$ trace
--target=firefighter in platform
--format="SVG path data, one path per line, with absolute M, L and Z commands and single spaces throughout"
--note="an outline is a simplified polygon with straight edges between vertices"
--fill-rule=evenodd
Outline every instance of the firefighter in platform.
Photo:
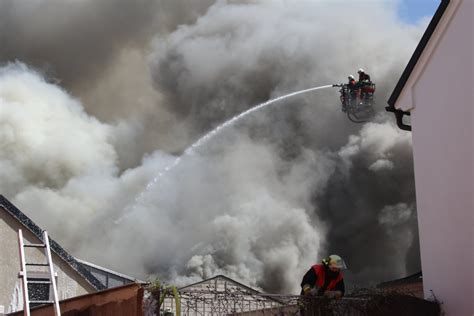
M 370 75 L 368 75 L 361 67 L 358 71 L 359 77 L 358 83 L 361 84 L 370 84 L 371 82 Z
M 368 93 L 372 90 L 370 88 L 372 84 L 371 80 L 370 75 L 365 72 L 361 67 L 358 71 L 359 77 L 359 81 L 358 79 L 357 85 L 360 90 L 359 94 L 361 99 L 362 100 L 367 97 Z

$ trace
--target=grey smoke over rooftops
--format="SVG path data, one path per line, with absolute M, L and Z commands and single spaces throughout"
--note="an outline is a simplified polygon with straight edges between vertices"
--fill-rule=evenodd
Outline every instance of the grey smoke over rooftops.
M 378 282 L 416 272 L 419 266 L 414 185 L 410 134 L 397 129 L 381 109 L 427 24 L 407 27 L 395 15 L 395 2 L 359 3 L 332 1 L 254 1 L 250 2 L 212 1 L 50 1 L 29 2 L 5 1 L 0 4 L 1 27 L 0 60 L 4 63 L 0 70 L 0 191 L 44 228 L 72 254 L 138 277 L 155 274 L 181 284 L 221 274 L 270 292 L 297 292 L 300 279 L 308 267 L 329 253 L 339 253 L 349 263 L 348 280 L 353 284 Z M 353 73 L 360 67 L 365 68 L 376 82 L 379 114 L 373 123 L 358 125 L 349 122 L 340 110 L 337 89 L 325 90 L 283 101 L 252 115 L 214 138 L 195 155 L 188 157 L 148 189 L 138 204 L 133 199 L 194 140 L 234 115 L 271 98 L 302 89 L 345 81 L 349 71 Z

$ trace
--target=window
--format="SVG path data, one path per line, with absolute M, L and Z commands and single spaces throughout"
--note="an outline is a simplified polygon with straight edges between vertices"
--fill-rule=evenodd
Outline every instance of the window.
M 34 301 L 52 301 L 52 286 L 50 281 L 49 272 L 28 272 L 28 294 L 31 308 L 32 307 L 42 304 L 35 304 Z M 57 276 L 56 279 L 57 282 Z

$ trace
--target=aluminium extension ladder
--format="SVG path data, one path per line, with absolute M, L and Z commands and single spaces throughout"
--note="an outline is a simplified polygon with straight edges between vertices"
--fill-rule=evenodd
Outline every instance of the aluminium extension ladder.
M 23 298 L 24 304 L 23 308 L 25 316 L 30 316 L 30 304 L 53 304 L 55 316 L 60 316 L 60 310 L 56 282 L 51 253 L 49 240 L 47 232 L 43 230 L 43 243 L 37 244 L 25 244 L 23 237 L 22 230 L 19 228 L 18 235 L 20 255 L 21 270 L 19 274 L 19 278 L 22 278 Z M 52 286 L 52 300 L 29 300 L 28 284 L 46 284 Z M 48 267 L 49 273 L 49 281 L 29 281 L 28 279 L 27 266 Z M 43 248 L 46 259 L 46 263 L 27 263 L 25 260 L 25 248 L 29 247 L 34 248 Z

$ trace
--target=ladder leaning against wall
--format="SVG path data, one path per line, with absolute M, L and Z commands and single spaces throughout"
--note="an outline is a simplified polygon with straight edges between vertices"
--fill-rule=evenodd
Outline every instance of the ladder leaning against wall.
M 37 244 L 25 244 L 23 236 L 21 228 L 18 232 L 20 258 L 21 270 L 18 277 L 22 279 L 23 304 L 24 316 L 30 316 L 30 304 L 53 304 L 55 316 L 60 316 L 60 310 L 55 276 L 56 276 L 53 265 L 49 240 L 47 232 L 43 230 L 43 243 Z M 28 285 L 31 284 L 44 284 L 50 286 L 49 300 L 30 300 L 29 296 Z M 46 263 L 25 262 L 25 248 L 43 248 L 46 261 Z M 43 280 L 39 281 L 29 280 L 27 267 L 47 267 L 49 274 L 49 280 L 45 281 Z

